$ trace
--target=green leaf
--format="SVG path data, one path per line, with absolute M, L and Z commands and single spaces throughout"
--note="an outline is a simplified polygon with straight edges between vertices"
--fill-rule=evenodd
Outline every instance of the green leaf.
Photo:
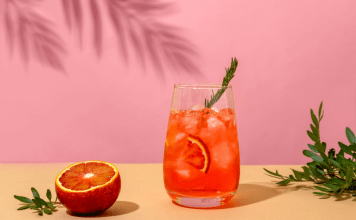
M 322 149 L 324 153 L 326 149 L 326 143 L 324 142 L 322 142 Z
M 322 151 L 321 150 L 320 155 L 323 159 L 324 161 L 323 162 L 326 167 L 329 168 L 329 165 L 327 163 L 329 159 L 326 155 L 324 151 Z
M 348 166 L 347 168 L 346 175 L 346 183 L 351 184 L 353 177 L 353 170 L 352 166 Z
M 340 186 L 336 186 L 331 184 L 326 183 L 322 184 L 322 185 L 328 188 L 333 191 L 338 191 L 336 190 L 340 189 Z
M 355 151 L 356 151 L 356 144 L 350 144 L 349 146 L 350 150 Z
M 322 112 L 322 110 L 323 102 L 322 101 L 319 107 L 319 108 L 318 114 L 319 120 Z
M 316 137 L 315 137 L 313 133 L 308 130 L 307 129 L 307 133 L 309 137 L 309 138 L 315 142 L 317 142 L 318 141 Z
M 328 151 L 328 158 L 330 159 L 334 159 L 335 157 L 335 150 L 336 149 L 332 148 Z
M 355 135 L 351 130 L 350 128 L 346 127 L 346 134 L 347 138 L 350 143 L 350 144 L 354 144 L 356 143 L 356 139 Z
M 329 162 L 333 164 L 335 166 L 339 168 L 341 168 L 341 165 L 337 162 L 335 160 L 329 159 Z
M 51 213 L 53 212 L 49 209 L 46 208 L 42 211 L 45 211 L 43 212 L 49 215 L 53 214 Z
M 33 187 L 32 186 L 31 190 L 34 198 L 40 197 L 40 196 L 37 190 Z
M 35 205 L 31 206 L 28 208 L 35 210 L 39 210 L 39 208 Z
M 311 124 L 310 125 L 312 132 L 316 138 L 319 138 L 319 133 L 315 127 Z
M 309 164 L 309 171 L 311 175 L 315 180 L 320 174 L 318 174 L 318 172 L 316 170 L 315 166 L 312 164 L 315 163 L 314 161 L 310 163 L 307 163 L 308 166 Z
M 342 164 L 345 158 L 344 155 L 344 151 L 342 149 L 336 154 L 336 158 L 337 162 L 340 162 L 338 163 Z
M 327 164 L 324 160 L 323 162 L 320 162 L 320 163 L 322 170 L 327 169 L 329 170 L 331 168 L 328 163 Z
M 332 177 L 328 182 L 328 184 L 332 184 L 339 187 L 340 189 L 343 183 L 344 185 L 344 180 L 340 180 L 342 179 Z
M 297 181 L 302 181 L 302 180 L 304 177 L 304 173 L 293 169 L 292 170 L 294 174 L 294 176 L 295 176 Z
M 51 209 L 55 209 L 56 208 L 51 202 L 47 202 L 47 206 Z
M 346 145 L 340 142 L 338 142 L 339 145 L 342 151 L 350 155 L 352 155 L 352 153 L 349 147 Z
M 314 145 L 308 144 L 308 146 L 310 149 L 311 150 L 316 153 L 318 153 L 318 151 L 315 147 Z
M 30 204 L 23 206 L 17 209 L 18 210 L 22 210 L 27 209 L 32 205 Z
M 46 201 L 45 201 L 41 198 L 36 198 L 41 204 L 42 205 L 46 207 L 48 207 L 48 205 Z
M 323 167 L 319 166 L 321 165 L 316 165 L 316 171 L 322 174 L 323 176 L 325 173 Z
M 49 200 L 50 201 L 51 201 L 52 195 L 50 190 L 48 188 L 47 190 L 46 196 Z
M 283 176 L 277 173 L 279 172 L 277 170 L 276 173 L 274 173 L 264 168 L 263 168 L 266 172 L 274 176 L 281 177 Z
M 312 151 L 304 150 L 303 149 L 303 154 L 308 157 L 312 158 L 314 161 L 321 162 L 324 160 L 319 156 L 313 152 Z
M 284 186 L 288 184 L 293 180 L 289 179 L 286 179 L 284 180 L 283 180 L 279 182 L 276 183 L 279 185 Z
M 38 200 L 37 199 L 39 197 L 37 197 L 34 199 L 32 199 L 33 203 L 37 206 L 35 207 L 42 208 L 42 203 Z
M 43 216 L 43 212 L 44 211 L 40 210 L 38 211 L 38 215 Z
M 313 187 L 321 191 L 326 192 L 330 192 L 330 189 L 325 188 L 323 187 L 315 186 Z
M 308 168 L 309 167 L 304 166 L 302 167 L 304 171 L 304 179 L 308 180 L 307 181 L 311 179 L 310 177 L 310 173 L 308 172 L 310 172 Z
M 26 197 L 25 197 L 14 195 L 14 198 L 22 202 L 27 203 L 32 203 L 32 200 Z
M 289 177 L 292 181 L 296 181 L 296 180 L 293 175 L 289 175 Z
M 309 170 L 310 175 L 315 179 L 317 179 L 318 175 L 317 176 L 316 172 L 314 172 L 311 170 Z
M 315 127 L 319 127 L 319 122 L 316 117 L 312 109 L 311 108 L 310 112 L 312 120 L 315 126 Z
M 327 193 L 315 192 L 313 192 L 313 194 L 320 195 L 329 195 Z

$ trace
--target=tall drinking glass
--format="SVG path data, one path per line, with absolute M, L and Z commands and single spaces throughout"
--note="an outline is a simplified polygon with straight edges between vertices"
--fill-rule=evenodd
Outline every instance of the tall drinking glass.
M 231 86 L 223 86 L 216 84 L 176 84 L 174 90 L 172 104 L 170 112 L 165 145 L 163 166 L 165 187 L 168 194 L 176 204 L 189 207 L 204 208 L 216 207 L 226 204 L 235 194 L 239 184 L 240 168 L 240 163 L 239 148 L 232 92 Z

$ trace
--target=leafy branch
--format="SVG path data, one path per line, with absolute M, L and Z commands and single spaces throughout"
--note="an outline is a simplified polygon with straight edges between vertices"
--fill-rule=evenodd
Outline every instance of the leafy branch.
M 319 126 L 325 112 L 322 110 L 323 102 L 320 103 L 318 114 L 317 118 L 312 109 L 310 111 L 313 124 L 309 124 L 311 129 L 307 131 L 308 136 L 314 143 L 314 145 L 308 144 L 309 150 L 303 150 L 304 155 L 311 158 L 313 161 L 302 167 L 303 171 L 299 171 L 292 169 L 294 175 L 284 176 L 278 173 L 278 171 L 274 172 L 268 170 L 264 168 L 268 176 L 282 180 L 276 184 L 283 186 L 289 184 L 290 182 L 311 181 L 319 185 L 313 187 L 319 191 L 313 193 L 317 195 L 328 196 L 335 194 L 340 194 L 346 191 L 351 192 L 356 189 L 356 180 L 355 176 L 356 172 L 356 139 L 355 135 L 350 128 L 346 127 L 346 135 L 350 144 L 348 145 L 338 142 L 340 149 L 338 153 L 332 147 L 326 155 L 326 142 L 321 142 Z M 345 154 L 352 156 L 345 159 Z
M 205 106 L 206 108 L 210 108 L 220 99 L 222 95 L 225 91 L 226 90 L 228 85 L 231 80 L 235 75 L 234 74 L 238 65 L 238 62 L 236 58 L 232 58 L 230 68 L 226 68 L 226 75 L 223 79 L 222 86 L 222 88 L 217 91 L 215 95 L 213 91 L 213 94 L 211 95 L 211 99 L 210 101 L 206 99 L 205 100 Z
M 38 215 L 42 216 L 43 214 L 44 213 L 50 215 L 54 212 L 57 211 L 57 206 L 54 206 L 62 203 L 58 202 L 57 201 L 58 197 L 56 195 L 56 198 L 54 202 L 51 201 L 52 197 L 52 192 L 48 189 L 47 188 L 46 197 L 48 198 L 49 202 L 47 202 L 41 198 L 38 192 L 35 188 L 32 187 L 31 189 L 34 199 L 30 199 L 26 197 L 14 195 L 14 198 L 24 203 L 21 207 L 16 210 L 21 210 L 30 209 L 35 210 Z

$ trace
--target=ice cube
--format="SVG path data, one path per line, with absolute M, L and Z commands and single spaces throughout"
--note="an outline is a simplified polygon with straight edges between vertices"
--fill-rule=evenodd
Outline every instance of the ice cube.
M 174 108 L 171 108 L 170 112 L 172 113 L 170 114 L 174 114 L 173 115 L 178 113 L 178 110 Z
M 185 138 L 187 138 L 187 135 L 183 132 L 177 132 L 175 138 L 175 142 L 178 142 L 184 139 Z
M 183 170 L 177 170 L 177 172 L 181 177 L 185 178 L 189 178 L 191 176 L 190 171 L 191 170 L 185 169 Z
M 215 165 L 225 169 L 229 168 L 236 159 L 237 161 L 238 152 L 236 144 L 231 142 L 225 141 L 217 142 L 219 143 L 214 144 L 210 151 L 211 155 L 211 159 L 212 159 Z
M 216 117 L 214 116 L 209 116 L 207 120 L 206 121 L 208 129 L 212 129 L 216 131 L 225 129 L 225 126 L 223 122 Z
M 235 127 L 236 125 L 235 115 L 233 111 L 231 109 L 225 108 L 226 109 L 221 109 L 219 113 L 218 118 L 223 122 L 224 122 L 227 128 Z
M 225 124 L 221 121 L 215 116 L 210 114 L 206 115 L 205 114 L 201 123 L 201 128 L 198 137 L 200 137 L 208 147 L 213 144 L 222 137 L 226 130 Z
M 212 107 L 211 109 L 217 113 L 219 112 L 218 108 L 216 107 Z
M 192 135 L 196 135 L 198 131 L 200 120 L 201 122 L 201 118 L 200 114 L 196 113 L 188 113 L 190 114 L 183 115 L 180 117 L 178 125 L 179 129 L 188 133 Z
M 204 109 L 204 107 L 198 104 L 193 106 L 190 108 L 192 110 L 199 111 L 203 109 Z

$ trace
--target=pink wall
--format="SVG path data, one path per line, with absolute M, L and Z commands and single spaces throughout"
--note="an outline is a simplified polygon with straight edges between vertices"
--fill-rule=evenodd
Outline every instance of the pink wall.
M 232 81 L 237 116 L 242 164 L 301 164 L 309 161 L 301 154 L 309 141 L 306 132 L 310 123 L 309 108 L 317 109 L 320 102 L 324 101 L 325 115 L 321 125 L 321 138 L 328 143 L 328 147 L 337 147 L 337 141 L 346 142 L 345 131 L 346 125 L 356 132 L 356 25 L 356 2 L 349 0 L 316 0 L 286 1 L 266 0 L 248 1 L 244 0 L 212 1 L 186 0 L 171 2 L 160 0 L 150 1 L 136 0 L 130 5 L 120 2 L 120 12 L 114 12 L 121 22 L 121 31 L 116 32 L 104 1 L 81 1 L 82 20 L 71 20 L 71 30 L 66 22 L 60 1 L 43 0 L 33 5 L 19 5 L 6 9 L 6 0 L 1 0 L 0 33 L 0 133 L 0 162 L 71 162 L 94 159 L 118 163 L 143 163 L 162 162 L 164 143 L 174 83 L 221 82 L 226 67 L 234 55 L 239 61 L 237 75 Z M 43 40 L 37 41 L 41 45 L 33 46 L 33 34 L 37 31 L 58 43 L 57 47 Z M 101 22 L 93 26 L 91 2 L 98 3 Z M 6 34 L 10 32 L 14 27 L 14 48 L 10 50 L 10 41 Z M 35 28 L 36 22 L 47 25 L 48 30 L 43 32 Z M 178 54 L 180 58 L 169 61 L 165 52 Z M 24 15 L 25 22 L 16 20 L 16 10 Z M 10 12 L 12 21 L 5 25 L 5 14 Z M 124 40 L 127 51 L 126 56 L 120 40 Z M 27 62 L 24 47 L 29 42 Z M 36 20 L 30 11 L 42 17 Z M 46 45 L 53 53 L 44 53 Z M 144 42 L 138 45 L 135 39 Z M 93 34 L 93 30 L 103 35 Z M 135 31 L 133 39 L 130 31 Z M 157 67 L 162 63 L 162 71 Z M 146 38 L 151 44 L 144 43 Z M 46 19 L 52 23 L 45 23 Z

